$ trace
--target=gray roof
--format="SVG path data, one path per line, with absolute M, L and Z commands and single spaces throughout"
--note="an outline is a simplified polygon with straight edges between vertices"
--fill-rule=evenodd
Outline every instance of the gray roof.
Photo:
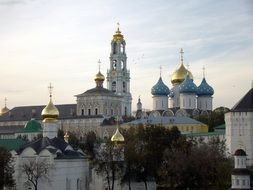
M 232 111 L 247 112 L 252 112 L 253 110 L 253 88 L 251 88 L 242 98 L 231 110 Z
M 33 106 L 23 106 L 15 107 L 8 112 L 0 116 L 0 122 L 11 121 L 27 121 L 33 118 L 37 120 L 42 120 L 41 112 L 45 107 L 47 105 L 37 105 Z M 75 104 L 62 104 L 60 105 L 56 105 L 57 109 L 58 109 L 60 114 L 59 117 L 60 120 L 63 119 L 85 118 L 100 118 L 104 117 L 100 115 L 92 116 L 77 116 L 76 113 L 76 109 L 77 105 Z
M 28 143 L 21 147 L 17 152 L 19 154 L 21 154 L 23 150 L 29 147 L 33 148 L 36 153 L 39 154 L 42 150 L 46 149 L 53 154 L 57 154 L 56 160 L 57 159 L 70 159 L 79 158 L 83 159 L 88 156 L 83 154 L 78 151 L 73 149 L 74 150 L 66 149 L 66 148 L 69 144 L 62 139 L 56 137 L 52 139 L 47 138 L 49 137 L 44 137 L 29 143 Z M 61 150 L 61 152 L 56 153 L 57 151 L 57 150 Z M 49 148 L 50 145 L 53 148 Z
M 146 124 L 151 124 L 155 125 L 164 124 L 170 124 L 174 125 L 181 124 L 193 124 L 204 125 L 204 124 L 198 121 L 188 117 L 182 117 L 170 116 L 172 117 L 166 116 L 157 116 L 159 117 L 147 118 L 143 118 L 126 123 L 127 124 L 131 125 Z
M 105 88 L 101 87 L 98 86 L 98 87 L 93 88 L 88 90 L 81 94 L 75 96 L 78 96 L 76 97 L 81 96 L 107 96 L 118 97 L 122 97 L 109 90 Z

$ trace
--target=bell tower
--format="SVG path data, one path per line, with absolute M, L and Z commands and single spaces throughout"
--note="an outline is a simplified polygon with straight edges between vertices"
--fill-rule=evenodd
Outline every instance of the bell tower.
M 131 109 L 132 97 L 130 91 L 130 72 L 127 68 L 127 58 L 125 48 L 126 44 L 123 36 L 119 28 L 119 23 L 116 31 L 111 42 L 110 64 L 110 68 L 107 73 L 107 85 L 108 89 L 119 95 L 123 97 L 122 102 L 121 111 L 122 115 L 130 116 L 131 114 Z

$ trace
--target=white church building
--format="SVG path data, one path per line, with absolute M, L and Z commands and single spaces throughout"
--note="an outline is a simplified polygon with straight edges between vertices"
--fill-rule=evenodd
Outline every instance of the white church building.
M 47 190 L 51 189 L 56 190 L 70 190 L 75 189 L 80 190 L 89 188 L 89 165 L 88 158 L 80 149 L 76 150 L 67 142 L 69 140 L 64 140 L 57 137 L 57 132 L 59 128 L 59 124 L 58 120 L 59 112 L 53 103 L 50 94 L 50 100 L 47 106 L 42 110 L 43 124 L 43 138 L 31 142 L 25 145 L 16 151 L 10 151 L 14 159 L 14 178 L 16 182 L 16 186 L 15 189 L 20 190 L 34 189 L 36 188 L 42 190 L 42 189 Z M 38 176 L 38 180 L 34 179 Z
M 231 154 L 241 147 L 247 152 L 247 165 L 253 165 L 253 88 L 251 88 L 242 98 L 231 110 L 231 111 L 225 114 L 225 119 L 226 127 L 225 136 L 228 149 Z

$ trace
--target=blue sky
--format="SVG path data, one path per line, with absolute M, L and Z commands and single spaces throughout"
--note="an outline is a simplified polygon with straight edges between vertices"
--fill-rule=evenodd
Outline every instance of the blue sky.
M 130 1 L 110 0 L 105 1 L 67 0 L 0 0 L 0 61 L 1 65 L 0 74 L 0 105 L 4 105 L 4 97 L 8 98 L 9 107 L 25 105 L 47 104 L 48 92 L 47 86 L 52 82 L 54 89 L 54 102 L 58 104 L 75 102 L 75 95 L 95 86 L 94 77 L 98 69 L 98 58 L 102 61 L 101 70 L 105 76 L 109 65 L 110 42 L 115 31 L 117 22 L 120 22 L 120 28 L 127 44 L 128 68 L 131 72 L 131 90 L 133 98 L 133 109 L 136 109 L 136 101 L 140 94 L 144 108 L 152 108 L 152 97 L 150 91 L 159 78 L 159 67 L 162 66 L 162 74 L 163 80 L 171 89 L 170 76 L 179 65 L 179 49 L 184 48 L 185 63 L 190 65 L 190 69 L 194 76 L 195 83 L 199 85 L 202 78 L 202 66 L 206 67 L 206 78 L 208 82 L 215 89 L 214 100 L 214 107 L 221 106 L 232 107 L 251 87 L 253 68 L 253 0 L 225 0 L 221 1 L 205 0 L 178 0 Z

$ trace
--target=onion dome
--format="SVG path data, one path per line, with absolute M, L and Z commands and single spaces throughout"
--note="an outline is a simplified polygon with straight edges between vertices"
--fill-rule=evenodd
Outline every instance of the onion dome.
M 1 111 L 0 115 L 2 115 L 10 111 L 9 110 L 5 105 L 5 107 L 1 109 Z
M 124 137 L 120 132 L 118 126 L 117 129 L 113 136 L 111 137 L 111 141 L 114 142 L 124 142 Z
M 123 42 L 124 40 L 124 36 L 122 35 L 120 30 L 119 29 L 119 23 L 117 23 L 118 26 L 116 31 L 114 35 L 113 36 L 112 42 Z
M 237 149 L 234 154 L 234 156 L 247 156 L 246 153 L 243 149 Z
M 161 95 L 159 96 L 168 96 L 169 93 L 170 95 L 170 91 L 169 89 L 163 82 L 161 77 L 160 77 L 157 83 L 153 86 L 151 90 L 151 94 L 155 96 L 157 95 L 157 96 Z
M 102 87 L 103 85 L 103 83 L 105 79 L 104 75 L 100 72 L 100 69 L 99 71 L 96 75 L 94 80 L 95 80 L 97 87 Z
M 193 79 L 193 76 L 191 72 L 185 68 L 184 64 L 182 62 L 180 66 L 174 73 L 173 73 L 171 78 L 171 82 L 173 85 L 182 83 L 186 77 L 187 73 L 188 73 L 190 79 Z
M 68 144 L 69 139 L 69 135 L 67 130 L 64 136 L 65 143 L 66 141 Z
M 204 77 L 200 85 L 198 86 L 197 93 L 198 96 L 212 96 L 214 93 L 214 91 L 212 87 L 206 82 L 205 78 Z
M 37 132 L 42 131 L 42 129 L 41 125 L 38 121 L 33 118 L 31 120 L 27 122 L 25 126 L 23 131 L 26 132 Z
M 49 102 L 47 105 L 42 111 L 41 116 L 42 114 L 43 122 L 51 121 L 54 121 L 58 119 L 59 115 L 59 111 L 58 110 L 55 106 L 52 101 L 52 100 L 51 96 Z
M 196 93 L 197 91 L 197 87 L 194 83 L 192 79 L 190 77 L 188 73 L 185 79 L 179 86 L 179 92 L 182 93 Z

